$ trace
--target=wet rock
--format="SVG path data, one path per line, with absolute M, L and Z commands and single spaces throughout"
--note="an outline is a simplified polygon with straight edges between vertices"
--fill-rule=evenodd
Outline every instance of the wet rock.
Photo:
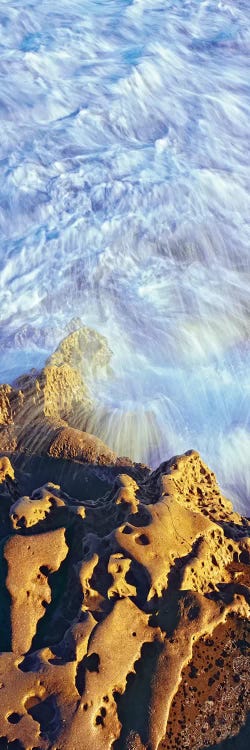
M 117 457 L 102 441 L 84 431 L 88 418 L 94 407 L 93 397 L 86 382 L 97 375 L 99 371 L 108 373 L 111 354 L 105 338 L 90 328 L 82 327 L 65 338 L 49 359 L 41 372 L 34 371 L 17 379 L 13 385 L 0 385 L 0 449 L 24 451 L 41 454 L 49 451 L 51 455 L 80 460 L 103 463 L 113 463 Z

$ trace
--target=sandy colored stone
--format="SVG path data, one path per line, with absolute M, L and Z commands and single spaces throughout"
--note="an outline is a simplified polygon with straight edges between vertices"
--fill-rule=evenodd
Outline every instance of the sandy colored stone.
M 152 641 L 156 636 L 156 631 L 148 626 L 148 618 L 128 598 L 117 601 L 112 611 L 103 622 L 93 632 L 89 642 L 88 657 L 90 665 L 92 660 L 91 672 L 87 668 L 84 694 L 70 730 L 58 745 L 64 750 L 76 750 L 81 746 L 88 750 L 96 747 L 100 750 L 108 750 L 119 736 L 121 727 L 118 717 L 114 692 L 124 691 L 128 673 L 133 672 L 135 663 L 140 655 L 142 644 Z
M 73 332 L 63 339 L 54 353 L 47 359 L 47 365 L 59 367 L 63 365 L 68 365 L 79 373 L 83 377 L 96 374 L 98 370 L 108 369 L 112 353 L 108 346 L 107 339 L 96 331 L 87 327 L 83 327 Z
M 7 424 L 0 427 L 0 450 L 3 452 L 14 452 L 17 447 L 17 440 L 16 431 L 14 425 L 7 425 Z
M 94 409 L 93 382 L 99 371 L 109 376 L 111 352 L 105 338 L 92 329 L 82 327 L 62 340 L 56 351 L 49 357 L 44 368 L 39 372 L 34 371 L 29 374 L 20 376 L 13 385 L 0 385 L 0 450 L 14 450 L 43 454 L 48 453 L 56 457 L 101 464 L 111 464 L 116 462 L 118 456 L 97 437 L 85 431 L 90 415 Z M 89 387 L 92 383 L 92 394 Z M 127 459 L 128 465 L 132 462 Z
M 121 459 L 98 439 L 84 430 L 94 409 L 94 381 L 98 373 L 109 376 L 111 354 L 105 338 L 90 329 L 82 328 L 65 338 L 41 371 L 20 377 L 12 386 L 0 385 L 0 449 L 47 455 L 44 470 L 57 458 L 62 471 L 63 459 L 92 465 L 94 480 L 82 499 L 80 480 L 77 500 L 48 476 L 40 480 L 42 487 L 25 489 L 21 493 L 8 455 L 0 457 L 0 649 L 0 742 L 21 742 L 24 750 L 115 750 L 201 750 L 205 746 L 236 735 L 244 724 L 250 707 L 248 634 L 250 597 L 249 564 L 250 558 L 249 521 L 234 511 L 231 502 L 221 494 L 216 478 L 194 450 L 162 463 L 155 472 L 133 465 L 129 459 Z M 99 475 L 115 478 L 119 466 L 121 473 L 98 499 L 94 487 Z
M 148 526 L 134 526 L 132 521 L 116 531 L 116 540 L 120 547 L 143 567 L 147 573 L 149 584 L 148 600 L 161 595 L 167 587 L 168 576 L 176 558 L 180 559 L 192 553 L 193 548 L 201 536 L 207 534 L 210 528 L 209 521 L 190 509 L 183 509 L 175 498 L 164 497 L 154 505 L 146 506 L 151 518 Z
M 126 578 L 127 575 L 131 569 L 131 559 L 123 557 L 122 553 L 116 553 L 110 556 L 108 566 L 108 573 L 113 577 L 113 582 L 110 586 L 107 593 L 108 598 L 112 598 L 118 596 L 119 598 L 126 597 L 135 597 L 137 593 L 136 587 L 128 582 Z
M 83 412 L 91 407 L 91 402 L 88 390 L 82 379 L 81 375 L 75 370 L 67 364 L 63 364 L 59 367 L 53 366 L 46 366 L 43 371 L 41 379 L 42 383 L 44 402 L 43 408 L 45 417 L 66 419 L 69 413 L 79 410 Z
M 87 461 L 88 463 L 111 464 L 115 464 L 117 457 L 117 455 L 112 451 L 98 438 L 88 433 L 68 427 L 62 427 L 57 433 L 55 438 L 51 443 L 48 450 L 49 455 L 51 455 L 57 458 L 66 458 L 81 461 Z
M 92 611 L 96 612 L 102 609 L 102 605 L 104 601 L 104 597 L 102 593 L 96 589 L 92 582 L 92 578 L 99 561 L 99 556 L 97 551 L 93 551 L 89 556 L 87 560 L 84 560 L 79 563 L 77 570 L 82 591 L 83 596 L 82 611 Z
M 105 465 L 118 464 L 122 466 L 132 466 L 133 462 L 127 457 L 120 457 L 96 436 L 88 432 L 89 417 L 95 413 L 95 379 L 99 373 L 108 377 L 111 371 L 110 366 L 111 353 L 106 339 L 95 331 L 86 327 L 83 327 L 64 338 L 56 350 L 48 359 L 43 369 L 20 376 L 12 385 L 0 385 L 0 450 L 24 452 L 41 455 L 48 453 L 54 457 Z
M 6 586 L 11 598 L 11 628 L 12 650 L 16 653 L 25 653 L 30 648 L 33 636 L 35 635 L 38 622 L 45 612 L 46 606 L 51 600 L 51 591 L 48 581 L 48 575 L 58 570 L 68 551 L 63 528 L 33 537 L 24 537 L 18 536 L 12 537 L 5 543 L 4 556 L 8 566 L 8 571 L 6 581 Z
M 168 720 L 171 704 L 180 684 L 182 671 L 191 659 L 194 643 L 204 635 L 210 636 L 218 625 L 226 621 L 227 615 L 235 612 L 243 618 L 250 618 L 250 608 L 244 597 L 236 594 L 230 604 L 224 605 L 202 597 L 198 594 L 193 594 L 192 596 L 188 595 L 186 600 L 184 599 L 181 619 L 171 639 L 166 638 L 164 648 L 159 658 L 157 668 L 153 678 L 150 711 L 149 741 L 151 746 L 156 750 L 166 733 Z
M 139 491 L 139 487 L 137 482 L 130 476 L 126 474 L 120 474 L 116 484 L 117 484 L 118 488 L 115 497 L 115 501 L 116 505 L 128 506 L 130 513 L 135 514 L 137 513 L 139 505 L 139 499 L 137 495 Z
M 7 424 L 11 423 L 11 414 L 9 398 L 9 394 L 11 391 L 11 386 L 7 385 L 3 384 L 5 385 L 0 385 L 0 425 Z
M 250 614 L 249 545 L 250 522 L 234 511 L 230 502 L 221 494 L 214 475 L 202 461 L 198 453 L 193 451 L 163 463 L 155 472 L 122 473 L 100 499 L 88 493 L 84 501 L 68 494 L 57 484 L 48 481 L 40 488 L 13 500 L 6 484 L 15 482 L 8 456 L 1 458 L 0 469 L 5 477 L 0 496 L 3 522 L 0 531 L 2 555 L 0 562 L 0 684 L 0 737 L 6 737 L 9 743 L 18 740 L 25 750 L 93 750 L 179 750 L 201 750 L 203 736 L 210 745 L 237 734 L 245 722 L 250 703 L 247 628 Z M 58 418 L 57 435 L 67 429 Z M 52 458 L 45 458 L 45 468 L 51 466 Z
M 71 657 L 67 661 L 59 657 L 50 649 L 46 648 L 36 652 L 34 656 L 32 669 L 26 670 L 24 658 L 12 653 L 0 654 L 0 718 L 2 735 L 7 737 L 9 742 L 19 739 L 27 750 L 37 747 L 45 750 L 49 747 L 55 746 L 53 740 L 57 734 L 61 732 L 64 725 L 71 725 L 79 700 L 79 693 L 76 686 L 76 679 L 78 664 L 86 654 L 89 638 L 95 624 L 91 615 L 87 615 L 85 621 L 74 626 L 66 632 L 62 647 L 67 654 L 71 648 Z M 12 724 L 13 713 L 15 720 Z
M 191 746 L 193 750 L 198 750 L 206 744 L 208 735 L 210 746 L 222 742 L 229 735 L 235 738 L 235 748 L 247 747 L 247 740 L 244 745 L 237 738 L 239 723 L 245 724 L 246 718 L 246 710 L 243 699 L 249 689 L 250 651 L 250 634 L 248 622 L 235 617 L 229 617 L 227 621 L 214 628 L 212 636 L 202 636 L 193 646 L 192 658 L 182 672 L 180 685 L 171 706 L 167 727 L 167 734 L 160 744 L 160 750 L 177 750 L 181 747 L 185 750 Z
M 4 482 L 8 478 L 13 480 L 15 479 L 14 470 L 8 457 L 0 457 L 0 483 Z
M 25 496 L 18 499 L 10 508 L 9 516 L 14 529 L 25 528 L 27 529 L 47 521 L 51 526 L 51 522 L 58 523 L 58 509 L 65 509 L 70 513 L 76 514 L 84 518 L 85 516 L 85 510 L 84 506 L 69 497 L 66 493 L 62 493 L 59 486 L 52 483 L 51 482 L 33 492 L 31 497 Z

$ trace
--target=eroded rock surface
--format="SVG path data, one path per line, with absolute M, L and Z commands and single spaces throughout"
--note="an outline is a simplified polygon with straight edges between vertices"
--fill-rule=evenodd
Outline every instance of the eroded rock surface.
M 0 385 L 0 450 L 7 451 L 15 450 L 55 456 L 101 464 L 114 463 L 118 457 L 101 440 L 85 431 L 88 419 L 94 408 L 94 398 L 89 386 L 98 373 L 109 374 L 111 353 L 105 338 L 92 329 L 82 327 L 65 338 L 47 361 L 43 370 L 19 377 L 12 386 L 8 384 Z
M 51 441 L 48 450 L 49 455 L 53 456 L 56 458 L 67 458 L 79 461 L 87 461 L 88 463 L 115 464 L 117 460 L 117 455 L 112 451 L 98 438 L 88 433 L 68 427 L 63 427 L 58 429 L 55 436 Z
M 28 750 L 141 750 L 200 750 L 235 736 L 245 724 L 250 701 L 249 615 L 250 611 L 249 573 L 249 522 L 234 511 L 230 502 L 221 495 L 214 475 L 194 451 L 162 464 L 154 473 L 128 465 L 101 497 L 94 496 L 87 478 L 76 498 L 51 481 L 27 494 L 19 496 L 18 487 L 29 486 L 29 476 L 13 466 L 8 456 L 0 458 L 1 551 L 0 570 L 0 746 Z M 51 457 L 42 469 L 52 471 L 53 461 Z
M 81 327 L 63 339 L 54 353 L 48 358 L 47 365 L 59 367 L 66 364 L 85 377 L 91 374 L 95 374 L 101 369 L 109 370 L 110 366 L 110 361 L 112 353 L 108 345 L 106 338 L 94 330 L 86 327 Z

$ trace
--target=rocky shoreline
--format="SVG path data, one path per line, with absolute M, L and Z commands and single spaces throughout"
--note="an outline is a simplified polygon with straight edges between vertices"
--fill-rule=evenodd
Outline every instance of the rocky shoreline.
M 156 471 L 118 456 L 84 428 L 93 405 L 89 382 L 99 368 L 110 368 L 110 354 L 104 339 L 89 329 L 81 329 L 65 339 L 41 372 L 22 377 L 13 384 L 0 387 L 0 749 L 25 750 L 181 750 L 201 750 L 214 747 L 241 750 L 248 747 L 249 728 L 247 721 L 250 702 L 249 668 L 250 561 L 249 520 L 234 511 L 231 503 L 221 493 L 214 475 L 194 450 L 162 463 Z

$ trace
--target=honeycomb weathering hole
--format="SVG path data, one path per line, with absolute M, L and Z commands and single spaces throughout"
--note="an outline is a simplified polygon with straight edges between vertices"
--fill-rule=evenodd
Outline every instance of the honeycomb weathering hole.
M 143 546 L 146 546 L 150 544 L 150 541 L 147 535 L 145 534 L 141 534 L 135 538 L 136 543 Z
M 14 724 L 12 725 L 18 724 L 21 718 L 21 714 L 20 714 L 16 712 L 12 712 L 14 713 L 9 714 L 7 718 L 9 723 Z

